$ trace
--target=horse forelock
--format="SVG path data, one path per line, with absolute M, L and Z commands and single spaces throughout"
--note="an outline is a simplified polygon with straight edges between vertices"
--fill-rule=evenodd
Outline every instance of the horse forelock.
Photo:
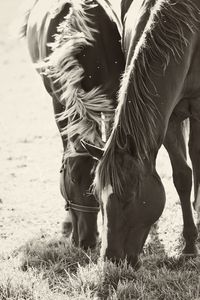
M 142 162 L 131 156 L 125 145 L 123 149 L 120 149 L 116 144 L 116 147 L 109 143 L 109 139 L 105 147 L 105 152 L 103 156 L 98 164 L 96 168 L 94 181 L 93 184 L 93 190 L 95 195 L 97 193 L 98 199 L 102 199 L 102 191 L 108 186 L 112 186 L 113 193 L 117 194 L 118 196 L 122 196 L 124 190 L 124 186 L 129 184 L 130 179 L 133 180 L 132 184 L 134 184 L 134 181 L 136 178 L 138 182 L 141 180 L 141 176 L 143 173 L 143 168 L 144 166 Z
M 122 80 L 118 98 L 119 102 L 116 112 L 114 126 L 111 136 L 106 145 L 106 151 L 97 168 L 94 184 L 96 190 L 99 194 L 106 185 L 111 183 L 115 189 L 119 192 L 123 190 L 121 179 L 123 174 L 121 168 L 117 165 L 115 152 L 116 148 L 123 149 L 127 134 L 131 135 L 135 146 L 136 158 L 142 167 L 144 159 L 152 161 L 153 150 L 157 148 L 157 144 L 156 129 L 160 121 L 160 114 L 153 99 L 157 95 L 157 91 L 151 79 L 151 61 L 161 64 L 164 72 L 172 57 L 178 62 L 182 58 L 184 46 L 188 43 L 186 36 L 186 31 L 194 32 L 197 26 L 199 10 L 191 0 L 186 1 L 168 0 L 158 0 L 152 8 L 144 30 L 141 34 L 140 38 L 136 46 L 129 65 L 126 69 Z M 147 89 L 147 82 L 153 87 L 154 95 Z

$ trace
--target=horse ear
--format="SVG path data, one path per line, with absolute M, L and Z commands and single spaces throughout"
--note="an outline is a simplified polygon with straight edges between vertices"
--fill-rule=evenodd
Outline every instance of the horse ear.
M 134 158 L 136 155 L 136 149 L 135 144 L 134 144 L 132 135 L 128 134 L 126 136 L 126 144 L 125 148 Z
M 81 140 L 81 144 L 87 151 L 90 155 L 98 160 L 100 160 L 104 153 L 103 149 L 100 148 L 91 144 L 90 144 L 83 140 Z

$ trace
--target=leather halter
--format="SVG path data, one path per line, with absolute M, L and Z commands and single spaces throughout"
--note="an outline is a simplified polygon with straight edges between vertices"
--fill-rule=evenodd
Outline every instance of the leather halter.
M 65 165 L 65 161 L 64 161 L 61 168 L 60 173 L 61 173 L 60 184 L 62 188 L 63 197 L 64 197 L 66 202 L 65 206 L 65 210 L 68 211 L 71 209 L 72 210 L 80 212 L 91 213 L 98 213 L 100 210 L 99 204 L 98 206 L 90 206 L 75 204 L 71 198 L 70 200 L 67 194 L 65 183 L 65 172 L 66 170 Z M 86 153 L 76 153 L 80 155 L 90 155 Z

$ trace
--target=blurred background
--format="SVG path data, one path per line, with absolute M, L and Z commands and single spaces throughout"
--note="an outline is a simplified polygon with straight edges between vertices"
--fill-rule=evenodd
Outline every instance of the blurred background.
M 54 119 L 51 99 L 45 91 L 39 76 L 35 71 L 30 61 L 25 41 L 19 41 L 12 36 L 15 30 L 15 19 L 18 13 L 19 7 L 22 1 L 12 0 L 0 1 L 0 105 L 0 221 L 0 244 L 3 251 L 21 244 L 27 239 L 32 237 L 36 234 L 42 234 L 43 229 L 48 233 L 60 231 L 60 222 L 62 222 L 64 215 L 64 202 L 59 193 L 59 171 L 61 160 L 62 150 L 60 137 L 55 124 Z

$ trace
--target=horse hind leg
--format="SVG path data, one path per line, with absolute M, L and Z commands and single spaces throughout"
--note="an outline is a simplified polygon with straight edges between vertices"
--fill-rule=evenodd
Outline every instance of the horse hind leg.
M 181 202 L 182 211 L 183 217 L 183 236 L 185 240 L 185 247 L 183 250 L 183 255 L 195 255 L 199 252 L 196 246 L 197 230 L 194 222 L 191 204 L 190 199 L 191 195 L 192 181 L 192 172 L 190 167 L 188 166 L 187 161 L 186 149 L 183 126 L 181 122 L 174 117 L 173 116 L 170 120 L 164 143 L 164 145 L 169 155 L 172 167 L 173 173 L 173 181 Z
M 200 120 L 192 118 L 191 117 L 190 124 L 190 128 L 189 147 L 189 152 L 192 163 L 193 170 L 194 184 L 194 202 L 193 204 L 195 209 L 197 213 L 197 221 L 199 229 L 200 227 L 200 137 L 199 139 L 200 133 Z

